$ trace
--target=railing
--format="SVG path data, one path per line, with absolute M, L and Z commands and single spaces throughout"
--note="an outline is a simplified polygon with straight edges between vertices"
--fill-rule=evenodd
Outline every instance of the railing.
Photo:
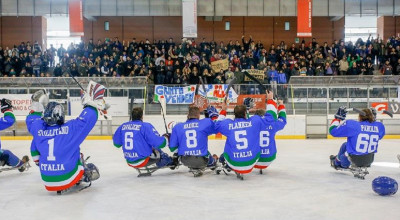
M 272 90 L 285 102 L 288 114 L 310 114 L 327 115 L 335 113 L 336 109 L 340 106 L 344 105 L 350 107 L 363 108 L 370 107 L 372 103 L 383 102 L 394 103 L 398 101 L 399 80 L 399 76 L 365 76 L 347 77 L 292 77 L 289 84 L 282 85 L 280 84 L 273 86 L 265 84 Z M 80 97 L 80 88 L 72 78 L 64 77 L 59 78 L 0 78 L 0 99 L 2 94 L 31 94 L 36 90 L 44 88 L 48 90 L 50 99 L 54 99 L 67 104 L 70 97 Z M 122 78 L 97 77 L 91 78 L 85 77 L 76 78 L 85 88 L 90 79 L 103 84 L 107 87 L 106 97 L 128 97 L 129 102 L 134 97 L 134 106 L 144 106 L 147 114 L 160 114 L 160 105 L 153 102 L 154 92 L 154 85 L 146 85 L 146 77 Z M 237 94 L 260 94 L 264 93 L 258 84 L 235 84 L 233 87 Z M 187 105 L 167 105 L 167 114 L 180 114 L 187 111 Z M 167 85 L 173 87 L 185 86 L 183 85 Z

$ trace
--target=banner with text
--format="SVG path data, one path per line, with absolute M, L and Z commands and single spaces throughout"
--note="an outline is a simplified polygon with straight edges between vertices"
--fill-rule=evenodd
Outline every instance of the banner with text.
M 297 3 L 297 37 L 312 37 L 312 0 L 298 0 Z
M 128 97 L 104 97 L 106 103 L 110 104 L 110 108 L 107 111 L 107 115 L 112 116 L 128 116 L 129 114 L 128 109 L 129 111 Z M 83 108 L 81 102 L 81 98 L 79 97 L 70 97 L 69 102 L 68 108 L 69 108 L 70 115 L 75 117 L 79 115 L 82 112 Z
M 220 60 L 211 62 L 211 65 L 213 72 L 220 72 L 221 68 L 223 70 L 227 70 L 229 67 L 229 63 L 228 59 L 223 59 L 225 60 Z
M 261 82 L 265 81 L 264 80 L 265 75 L 263 70 L 251 69 L 246 69 L 248 70 L 244 70 L 246 71 L 251 75 L 253 76 Z M 252 81 L 252 80 L 245 75 L 244 80 L 245 81 L 247 82 Z
M 156 85 L 155 87 L 154 98 L 154 102 L 159 102 L 159 98 L 162 96 L 166 97 L 165 98 L 166 104 L 191 104 L 194 102 L 194 98 L 196 89 L 196 85 L 193 85 L 181 87 L 171 87 L 160 85 Z
M 228 87 L 228 84 L 207 84 L 209 85 L 205 85 L 206 92 L 203 91 L 203 87 L 201 85 L 198 90 L 198 94 L 202 96 L 207 98 L 211 103 L 219 103 L 224 101 L 226 95 L 226 91 Z M 236 102 L 238 95 L 235 91 L 233 87 L 232 86 L 228 93 L 228 101 L 233 103 L 237 103 Z
M 182 13 L 183 33 L 183 37 L 188 38 L 197 38 L 197 0 L 182 0 Z
M 5 98 L 10 100 L 12 101 L 13 109 L 13 113 L 16 115 L 21 116 L 25 116 L 29 114 L 31 102 L 31 95 L 29 94 L 3 94 L 2 93 L 1 98 Z

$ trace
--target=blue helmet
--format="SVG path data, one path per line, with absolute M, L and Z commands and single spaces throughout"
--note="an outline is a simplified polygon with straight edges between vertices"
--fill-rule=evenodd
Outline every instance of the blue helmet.
M 375 178 L 372 183 L 372 187 L 375 193 L 376 193 L 382 196 L 393 195 L 396 193 L 398 189 L 398 185 L 397 181 L 389 177 L 384 176 L 380 176 L 376 178 Z
M 56 125 L 60 125 L 64 124 L 65 116 L 64 107 L 60 104 L 56 102 L 49 102 L 46 107 L 44 112 L 43 119 L 47 124 L 47 125 L 51 126 Z

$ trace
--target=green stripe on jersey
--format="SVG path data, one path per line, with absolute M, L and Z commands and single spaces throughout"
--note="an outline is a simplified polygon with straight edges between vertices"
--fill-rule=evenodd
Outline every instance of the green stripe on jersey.
M 276 159 L 276 152 L 275 154 L 269 157 L 264 157 L 266 158 L 260 157 L 258 161 L 259 162 L 270 162 Z
M 171 152 L 175 152 L 178 148 L 179 147 L 169 147 L 169 148 Z
M 231 159 L 227 153 L 224 153 L 224 156 L 227 161 L 234 166 L 241 167 L 243 167 L 251 165 L 255 163 L 260 157 L 260 153 L 259 153 L 252 159 L 248 161 L 243 161 L 239 162 L 231 160 Z
M 331 126 L 330 126 L 329 130 L 329 134 L 331 131 L 332 130 L 337 127 L 339 126 L 333 125 Z
M 59 182 L 67 180 L 73 176 L 76 172 L 78 169 L 78 167 L 82 165 L 81 161 L 79 159 L 74 169 L 71 171 L 67 173 L 62 175 L 52 176 L 47 176 L 42 174 L 41 176 L 43 181 L 48 182 Z
M 284 111 L 280 111 L 278 114 L 279 118 L 280 117 L 286 118 L 286 112 Z
M 4 112 L 4 117 L 7 116 L 12 117 L 14 120 L 15 122 L 16 119 L 13 113 L 11 112 L 6 112 L 5 114 Z
M 113 143 L 115 147 L 119 148 L 123 145 L 121 145 L 114 143 Z
M 267 113 L 273 116 L 274 119 L 277 120 L 277 116 L 276 112 L 272 111 L 273 110 L 268 110 Z
M 161 149 L 165 147 L 167 143 L 166 139 L 164 137 L 164 140 L 162 144 L 157 147 L 157 148 Z
M 147 157 L 145 158 L 133 161 L 126 160 L 127 162 L 127 163 L 131 164 L 135 164 L 140 163 L 146 159 L 147 159 Z
M 34 157 L 32 156 L 36 156 L 40 155 L 39 151 L 31 151 L 31 156 Z

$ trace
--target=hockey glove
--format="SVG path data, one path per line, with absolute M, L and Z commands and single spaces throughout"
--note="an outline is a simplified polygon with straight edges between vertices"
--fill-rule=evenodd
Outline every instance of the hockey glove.
M 93 81 L 90 81 L 87 88 L 85 92 L 83 93 L 81 102 L 84 107 L 89 106 L 93 107 L 100 110 L 100 111 L 104 111 L 108 109 L 110 106 L 105 102 L 104 98 L 105 88 L 104 86 Z
M 218 117 L 219 115 L 218 111 L 217 110 L 214 106 L 209 106 L 208 108 L 207 106 L 207 111 L 209 118 L 211 118 Z
M 254 99 L 249 97 L 248 97 L 244 99 L 243 105 L 245 105 L 247 110 L 251 109 L 252 107 L 253 109 L 254 103 Z
M 36 112 L 43 112 L 49 101 L 49 99 L 45 91 L 43 90 L 39 90 L 35 92 L 31 97 L 32 104 L 31 105 L 31 111 Z
M 3 98 L 3 99 L 0 100 L 1 108 L 1 112 L 4 113 L 8 111 L 11 111 L 12 113 L 12 108 L 13 108 L 11 100 Z
M 345 120 L 347 113 L 347 107 L 345 106 L 341 106 L 337 111 L 334 117 L 336 118 L 334 119 Z

